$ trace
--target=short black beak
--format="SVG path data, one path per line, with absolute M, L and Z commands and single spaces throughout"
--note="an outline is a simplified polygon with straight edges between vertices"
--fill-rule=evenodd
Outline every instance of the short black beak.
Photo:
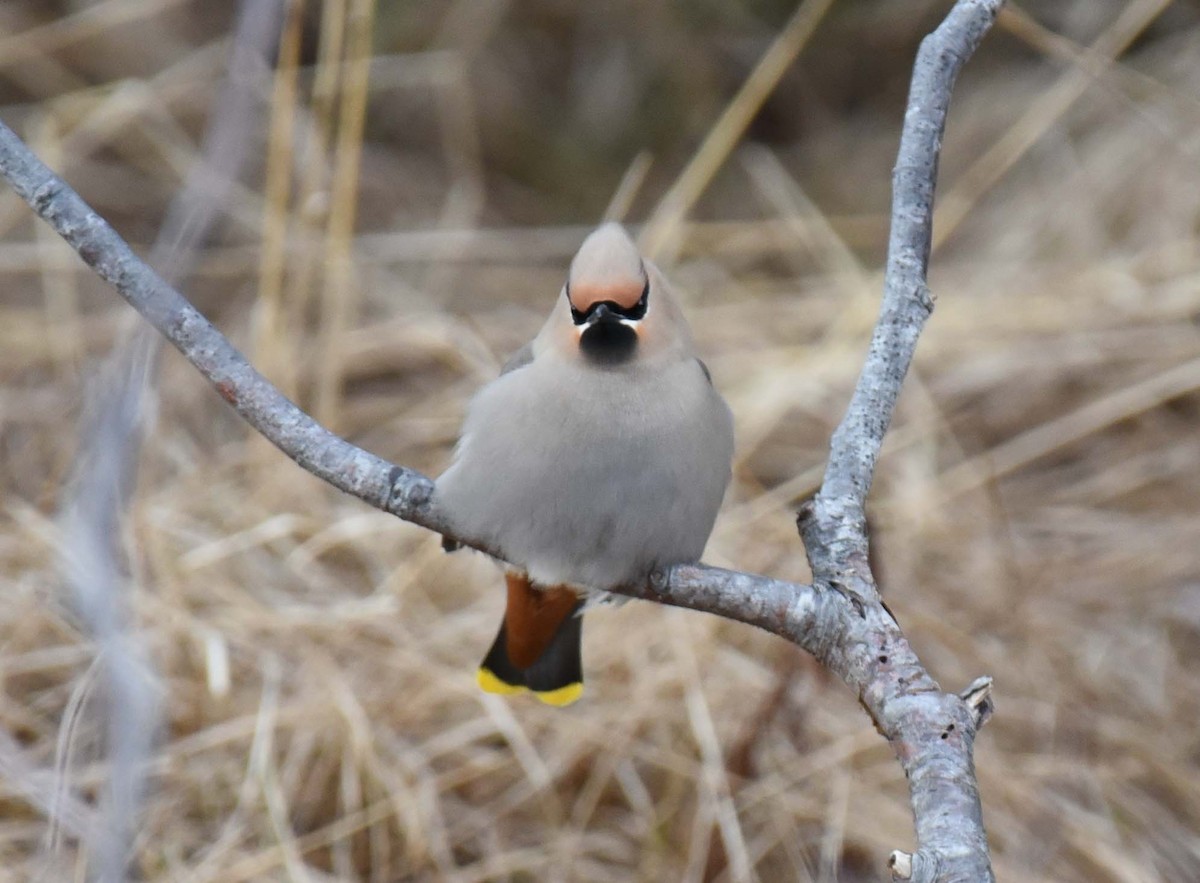
M 590 309 L 586 315 L 586 321 L 590 324 L 602 324 L 619 322 L 622 317 L 611 308 L 608 302 L 601 302 L 596 304 Z

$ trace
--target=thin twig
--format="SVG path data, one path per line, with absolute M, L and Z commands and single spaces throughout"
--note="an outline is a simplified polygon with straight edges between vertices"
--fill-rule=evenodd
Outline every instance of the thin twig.
M 864 508 L 879 451 L 920 332 L 933 304 L 925 281 L 937 160 L 951 88 L 958 72 L 993 21 L 1003 0 L 959 0 L 941 27 L 923 42 L 916 64 L 895 178 L 892 226 L 883 307 L 866 362 L 843 423 L 834 435 L 828 469 L 821 490 L 800 516 L 801 528 L 815 577 L 813 587 L 700 565 L 679 566 L 652 574 L 644 585 L 623 587 L 622 594 L 703 611 L 758 626 L 796 643 L 845 680 L 892 744 L 910 780 L 918 843 L 915 854 L 894 853 L 891 866 L 898 878 L 925 881 L 986 881 L 992 879 L 972 758 L 974 735 L 990 712 L 990 680 L 978 679 L 962 697 L 940 691 L 879 599 L 868 561 Z M 464 544 L 495 554 L 473 538 L 454 535 L 437 505 L 432 480 L 347 443 L 322 427 L 267 382 L 201 314 L 133 254 L 112 228 L 34 156 L 9 129 L 0 124 L 0 170 L 17 192 L 153 325 L 185 355 L 249 423 L 308 471 L 377 507 Z

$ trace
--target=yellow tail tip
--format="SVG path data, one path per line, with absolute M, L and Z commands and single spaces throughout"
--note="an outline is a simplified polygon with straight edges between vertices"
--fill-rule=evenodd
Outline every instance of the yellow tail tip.
M 512 695 L 525 692 L 527 688 L 521 685 L 513 685 L 502 680 L 489 670 L 482 667 L 477 670 L 476 679 L 478 685 L 484 692 L 502 695 Z
M 527 692 L 528 688 L 522 685 L 516 685 L 505 682 L 489 669 L 482 667 L 477 670 L 476 677 L 477 684 L 484 692 L 501 695 L 512 695 Z M 557 707 L 564 707 L 573 703 L 581 697 L 584 684 L 577 682 L 553 690 L 543 691 L 534 691 L 534 695 L 543 703 Z
M 581 697 L 583 690 L 583 684 L 576 682 L 563 687 L 548 691 L 537 692 L 533 693 L 541 702 L 557 707 L 562 707 L 572 704 Z

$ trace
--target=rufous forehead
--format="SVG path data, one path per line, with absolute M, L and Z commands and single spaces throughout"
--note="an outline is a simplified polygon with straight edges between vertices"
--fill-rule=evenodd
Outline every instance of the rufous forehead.
M 641 298 L 646 284 L 644 280 L 629 279 L 605 284 L 594 283 L 583 281 L 575 281 L 569 285 L 568 293 L 571 304 L 577 311 L 586 312 L 595 304 L 606 301 L 614 303 L 624 309 L 632 309 Z

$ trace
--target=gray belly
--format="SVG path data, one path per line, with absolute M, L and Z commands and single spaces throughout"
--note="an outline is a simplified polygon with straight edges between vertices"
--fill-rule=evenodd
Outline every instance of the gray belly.
M 707 398 L 702 401 L 656 401 L 653 396 L 627 395 L 613 401 L 562 400 L 549 407 L 545 396 L 530 396 L 533 406 L 500 385 L 507 377 L 492 385 L 501 387 L 491 402 L 482 394 L 472 406 L 457 460 L 437 482 L 438 501 L 463 533 L 493 543 L 508 561 L 526 569 L 536 582 L 602 589 L 642 579 L 655 566 L 699 560 L 729 478 L 732 432 L 727 408 L 709 388 L 694 390 Z

